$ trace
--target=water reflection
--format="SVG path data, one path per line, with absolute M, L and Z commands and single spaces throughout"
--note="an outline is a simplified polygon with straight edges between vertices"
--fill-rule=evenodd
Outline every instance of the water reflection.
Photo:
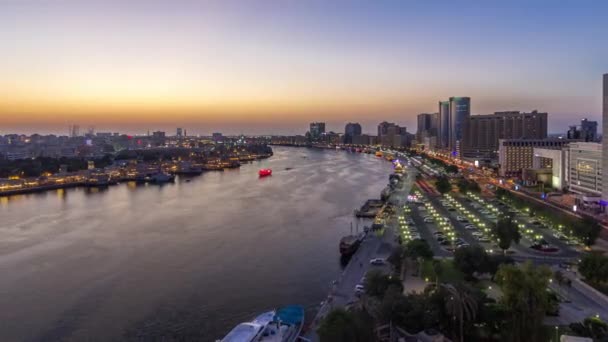
M 164 336 L 176 340 L 213 341 L 240 321 L 249 319 L 260 311 L 282 305 L 297 303 L 312 309 L 326 296 L 328 287 L 340 272 L 339 238 L 350 232 L 353 210 L 369 197 L 377 197 L 386 183 L 390 164 L 372 156 L 335 151 L 277 148 L 273 158 L 225 172 L 209 172 L 194 178 L 178 178 L 174 184 L 141 186 L 131 182 L 103 189 L 68 189 L 43 196 L 22 195 L 0 199 L 0 271 L 3 276 L 0 282 L 0 322 L 7 322 L 0 330 L 0 341 L 38 340 L 84 340 L 93 337 L 97 340 L 143 340 Z M 274 169 L 273 176 L 260 179 L 256 173 L 261 167 Z

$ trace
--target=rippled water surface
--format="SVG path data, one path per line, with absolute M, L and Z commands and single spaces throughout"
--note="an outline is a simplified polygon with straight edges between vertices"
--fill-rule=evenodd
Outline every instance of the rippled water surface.
M 275 156 L 231 171 L 206 173 L 187 182 L 184 178 L 163 186 L 122 184 L 100 191 L 93 189 L 72 189 L 0 199 L 0 341 L 32 341 L 185 340 L 212 341 L 221 337 L 236 324 L 264 310 L 287 304 L 302 304 L 311 312 L 326 295 L 328 286 L 340 271 L 338 244 L 339 238 L 350 231 L 353 210 L 369 197 L 377 197 L 388 179 L 391 164 L 369 155 L 342 152 L 275 147 Z M 273 176 L 259 179 L 256 172 L 263 167 L 273 168 Z

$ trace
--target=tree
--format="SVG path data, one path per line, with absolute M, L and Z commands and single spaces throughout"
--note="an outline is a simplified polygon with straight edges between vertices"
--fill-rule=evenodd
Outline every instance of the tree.
M 498 238 L 498 246 L 503 250 L 503 254 L 507 255 L 506 254 L 506 250 L 510 249 L 512 242 L 519 243 L 521 236 L 517 224 L 513 222 L 512 217 L 507 215 L 508 216 L 503 216 L 499 219 L 494 227 L 494 232 Z
M 438 192 L 442 194 L 444 194 L 452 190 L 452 186 L 447 176 L 439 176 L 436 181 L 435 186 Z
M 489 272 L 489 260 L 488 255 L 484 249 L 481 246 L 475 245 L 473 246 L 462 247 L 455 250 L 453 262 L 455 267 L 463 273 L 468 280 L 473 279 L 473 275 L 475 272 L 480 273 Z
M 597 252 L 594 252 L 585 254 L 580 263 L 578 268 L 580 273 L 589 281 L 593 283 L 599 283 L 603 282 L 608 281 L 608 257 L 605 256 Z
M 441 260 L 434 259 L 432 264 L 433 268 L 433 272 L 435 276 L 436 280 L 435 283 L 438 284 L 439 284 L 439 279 L 443 273 L 443 265 Z
M 583 322 L 573 323 L 569 326 L 571 330 L 579 336 L 592 338 L 595 341 L 606 341 L 608 338 L 608 325 L 599 318 L 597 317 L 587 317 Z
M 475 193 L 479 193 L 481 192 L 481 188 L 477 182 L 470 182 L 469 184 L 468 191 L 475 192 Z
M 370 342 L 374 341 L 373 326 L 371 323 L 371 318 L 364 311 L 358 310 L 352 311 L 347 311 L 343 309 L 334 309 L 324 318 L 317 330 L 318 335 L 321 342 Z
M 464 178 L 460 178 L 457 183 L 457 186 L 460 192 L 462 193 L 466 193 L 470 187 L 470 183 Z
M 365 283 L 365 291 L 368 296 L 382 298 L 390 286 L 395 286 L 403 290 L 403 286 L 400 279 L 396 277 L 382 273 L 380 270 L 371 270 L 366 274 Z
M 417 239 L 409 241 L 406 245 L 405 251 L 405 255 L 413 260 L 419 259 L 421 258 L 427 260 L 432 259 L 434 255 L 430 246 L 426 240 Z
M 441 286 L 446 292 L 446 297 L 445 301 L 446 307 L 446 312 L 458 323 L 459 329 L 459 338 L 460 342 L 464 342 L 464 321 L 474 321 L 477 313 L 477 301 L 467 292 L 457 288 L 450 284 L 442 284 Z
M 579 238 L 588 246 L 593 245 L 595 241 L 598 237 L 602 229 L 598 222 L 592 218 L 586 216 L 583 220 L 579 220 L 574 224 L 573 229 L 573 233 Z
M 403 246 L 399 245 L 392 250 L 392 251 L 390 255 L 387 259 L 388 262 L 393 265 L 396 270 L 400 271 L 402 267 L 402 265 L 404 254 L 404 250 Z
M 549 306 L 547 291 L 549 280 L 552 274 L 551 270 L 545 266 L 536 267 L 529 261 L 522 266 L 510 265 L 501 265 L 496 275 L 496 279 L 500 286 L 503 293 L 500 302 L 507 309 L 508 323 L 510 331 L 506 337 L 511 341 L 538 341 L 543 335 L 542 321 Z
M 446 172 L 449 173 L 458 173 L 459 169 L 455 165 L 451 165 L 451 164 L 445 167 Z

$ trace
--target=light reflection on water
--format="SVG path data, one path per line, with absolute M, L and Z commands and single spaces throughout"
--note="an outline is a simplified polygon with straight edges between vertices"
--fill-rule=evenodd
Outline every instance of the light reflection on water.
M 161 340 L 185 340 L 214 341 L 240 321 L 247 320 L 261 311 L 286 304 L 301 304 L 312 310 L 326 296 L 328 286 L 340 271 L 338 247 L 339 238 L 350 230 L 353 210 L 367 198 L 376 197 L 387 182 L 390 164 L 371 155 L 277 147 L 273 158 L 246 165 L 236 170 L 206 173 L 187 182 L 183 179 L 163 186 L 123 184 L 105 189 L 71 189 L 0 199 L 0 308 L 0 340 Z M 259 179 L 257 170 L 263 167 L 273 168 L 273 176 Z

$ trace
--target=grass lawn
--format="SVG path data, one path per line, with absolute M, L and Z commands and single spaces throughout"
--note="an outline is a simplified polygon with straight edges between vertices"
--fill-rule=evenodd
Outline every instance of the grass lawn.
M 442 271 L 438 280 L 443 283 L 450 283 L 455 284 L 464 281 L 464 274 L 458 270 L 454 268 L 452 261 L 453 260 L 444 259 L 440 260 L 442 266 Z M 424 261 L 421 267 L 421 275 L 423 279 L 428 278 L 429 282 L 434 282 L 436 278 L 435 273 L 433 267 L 433 261 L 429 260 L 430 261 Z

